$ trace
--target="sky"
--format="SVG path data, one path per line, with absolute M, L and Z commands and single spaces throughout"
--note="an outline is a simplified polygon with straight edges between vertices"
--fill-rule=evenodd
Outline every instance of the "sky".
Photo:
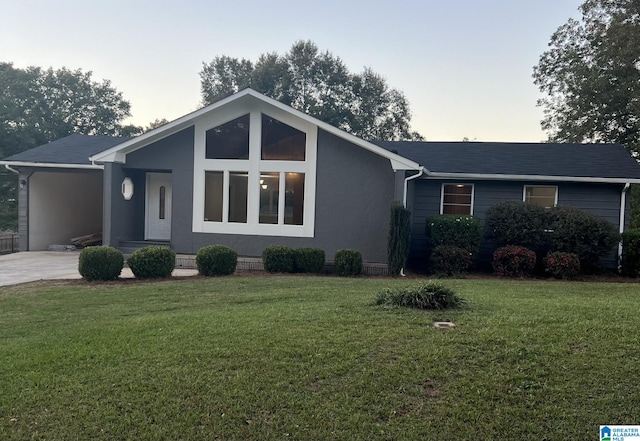
M 570 18 L 579 18 L 580 0 L 439 0 L 376 2 L 370 0 L 268 1 L 245 0 L 237 2 L 182 0 L 0 0 L 2 19 L 0 30 L 0 61 L 11 62 L 18 68 L 34 66 L 91 70 L 95 81 L 106 79 L 131 103 L 132 117 L 125 122 L 145 126 L 157 119 L 173 120 L 201 106 L 199 72 L 204 64 L 219 55 L 256 60 L 262 52 L 286 53 L 297 40 L 311 40 L 322 50 L 327 50 L 340 57 L 353 73 L 369 67 L 384 77 L 390 86 L 404 92 L 412 108 L 412 127 L 430 141 L 460 141 L 464 138 L 480 141 L 537 142 L 548 138 L 539 126 L 544 112 L 535 104 L 542 96 L 533 82 L 532 69 L 547 46 L 553 32 Z

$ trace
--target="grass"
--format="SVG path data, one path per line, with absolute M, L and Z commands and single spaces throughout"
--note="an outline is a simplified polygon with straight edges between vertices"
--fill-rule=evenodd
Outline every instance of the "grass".
M 443 282 L 470 303 L 464 310 L 428 312 L 373 306 L 374 295 L 382 288 L 412 284 L 415 280 L 235 276 L 226 278 L 96 284 L 54 282 L 5 288 L 0 293 L 0 440 L 294 440 L 485 439 L 596 439 L 599 424 L 636 424 L 640 409 L 637 381 L 640 376 L 639 325 L 640 297 L 637 284 L 488 280 L 451 280 Z M 434 320 L 454 320 L 456 328 L 443 330 L 431 327 Z

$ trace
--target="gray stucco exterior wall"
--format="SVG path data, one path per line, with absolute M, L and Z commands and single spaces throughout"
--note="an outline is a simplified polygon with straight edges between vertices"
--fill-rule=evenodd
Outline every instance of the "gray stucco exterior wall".
M 446 181 L 449 183 L 474 184 L 474 210 L 473 215 L 479 218 L 484 232 L 486 227 L 486 213 L 489 208 L 496 203 L 508 200 L 523 201 L 523 185 L 556 185 L 558 189 L 558 205 L 573 206 L 589 212 L 611 223 L 618 231 L 621 192 L 624 186 L 620 184 L 546 182 L 534 182 L 516 181 L 512 182 L 496 181 L 462 181 Z M 412 249 L 410 259 L 411 265 L 418 268 L 425 268 L 428 257 L 427 252 L 425 226 L 427 217 L 440 213 L 441 186 L 445 181 L 420 179 L 415 184 L 413 191 L 414 195 L 411 208 L 413 212 L 412 235 Z M 488 262 L 495 247 L 488 241 L 484 239 L 480 253 L 480 261 Z M 629 218 L 630 198 L 627 194 L 627 201 L 625 221 L 625 230 L 628 226 Z M 615 265 L 615 260 L 612 258 L 602 263 L 608 266 Z
M 194 254 L 204 245 L 219 244 L 231 247 L 242 256 L 260 256 L 264 248 L 270 245 L 284 245 L 292 247 L 318 247 L 323 249 L 330 261 L 338 248 L 352 248 L 361 251 L 364 260 L 372 262 L 386 262 L 386 244 L 388 229 L 390 203 L 396 197 L 405 177 L 403 172 L 394 173 L 388 160 L 321 130 L 318 135 L 316 187 L 315 229 L 314 238 L 294 237 L 197 233 L 192 233 L 193 199 L 193 148 L 194 132 L 192 127 L 129 154 L 125 165 L 107 164 L 105 169 L 105 238 L 114 247 L 124 240 L 142 240 L 144 235 L 144 177 L 147 172 L 169 172 L 172 176 L 172 213 L 171 246 L 177 253 Z M 127 175 L 134 180 L 134 195 L 131 201 L 125 201 L 120 193 L 121 182 Z

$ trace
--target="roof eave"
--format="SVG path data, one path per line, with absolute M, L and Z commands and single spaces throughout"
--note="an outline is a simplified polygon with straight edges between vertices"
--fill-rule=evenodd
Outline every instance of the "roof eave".
M 0 165 L 6 165 L 14 167 L 25 167 L 48 168 L 56 168 L 77 169 L 98 170 L 102 170 L 105 168 L 101 165 L 93 164 L 72 164 L 50 163 L 37 162 L 19 161 L 0 161 Z
M 568 182 L 610 183 L 626 184 L 627 183 L 640 184 L 640 178 L 599 177 L 569 176 L 530 175 L 502 174 L 482 174 L 460 173 L 427 172 L 425 179 L 462 179 L 485 180 L 497 180 L 512 181 L 516 180 L 525 181 L 545 181 Z

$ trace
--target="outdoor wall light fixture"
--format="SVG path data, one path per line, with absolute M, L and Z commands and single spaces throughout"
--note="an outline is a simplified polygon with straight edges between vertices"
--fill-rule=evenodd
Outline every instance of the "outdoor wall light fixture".
M 20 189 L 24 189 L 26 187 L 27 181 L 23 179 L 19 181 L 19 187 Z
M 134 185 L 131 179 L 132 178 L 127 177 L 123 180 L 122 185 L 122 194 L 125 200 L 129 200 L 132 198 L 134 191 Z

